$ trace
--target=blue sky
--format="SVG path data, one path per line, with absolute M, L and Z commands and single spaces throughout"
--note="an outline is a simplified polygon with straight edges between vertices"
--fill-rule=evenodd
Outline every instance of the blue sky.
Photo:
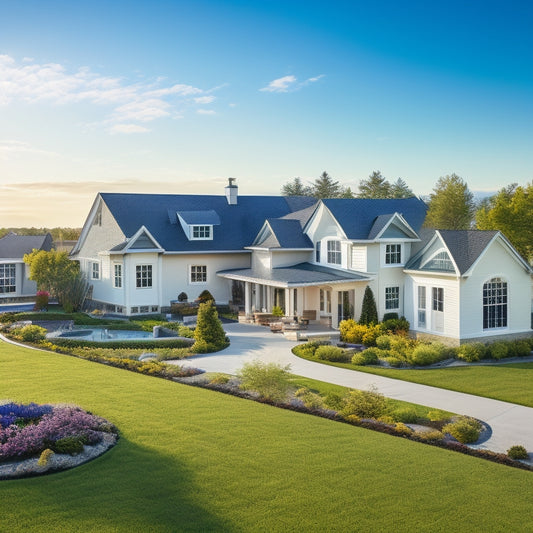
M 242 194 L 278 194 L 282 184 L 297 176 L 310 182 L 324 170 L 356 191 L 358 182 L 378 168 L 390 181 L 402 177 L 418 195 L 429 194 L 439 177 L 454 172 L 463 177 L 473 191 L 493 191 L 514 181 L 523 184 L 533 179 L 533 4 L 525 1 L 361 2 L 266 1 L 262 2 L 168 1 L 0 1 L 0 226 L 54 225 L 81 226 L 97 191 L 221 193 L 228 176 L 236 177 Z

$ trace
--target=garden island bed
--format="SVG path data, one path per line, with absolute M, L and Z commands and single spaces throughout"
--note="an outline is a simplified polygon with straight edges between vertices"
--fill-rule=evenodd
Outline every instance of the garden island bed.
M 8 401 L 0 401 L 0 480 L 12 479 L 42 475 L 72 468 L 87 462 L 101 455 L 115 445 L 118 439 L 118 429 L 111 423 L 103 418 L 92 414 L 72 405 L 31 404 L 20 404 Z

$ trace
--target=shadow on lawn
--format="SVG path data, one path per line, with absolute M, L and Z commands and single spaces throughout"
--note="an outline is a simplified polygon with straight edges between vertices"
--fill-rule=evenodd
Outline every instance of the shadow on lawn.
M 102 456 L 79 467 L 64 472 L 33 478 L 0 482 L 0 498 L 2 502 L 2 522 L 14 524 L 12 531 L 129 531 L 165 532 L 182 531 L 238 531 L 236 526 L 209 513 L 200 501 L 200 490 L 193 481 L 193 473 L 173 457 L 134 444 L 122 438 L 114 448 Z

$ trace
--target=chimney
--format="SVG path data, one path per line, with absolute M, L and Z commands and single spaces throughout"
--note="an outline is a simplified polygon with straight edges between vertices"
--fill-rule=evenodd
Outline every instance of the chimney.
M 228 180 L 228 184 L 225 188 L 225 193 L 227 201 L 229 205 L 236 205 L 237 203 L 238 191 L 238 186 L 234 184 L 235 178 L 230 177 Z

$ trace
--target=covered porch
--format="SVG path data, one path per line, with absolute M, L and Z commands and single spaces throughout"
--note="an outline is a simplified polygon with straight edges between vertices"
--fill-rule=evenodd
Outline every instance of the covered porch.
M 295 325 L 307 326 L 309 333 L 321 326 L 324 331 L 338 327 L 339 321 L 359 315 L 364 291 L 371 277 L 366 275 L 339 269 L 335 269 L 309 263 L 301 263 L 293 266 L 274 268 L 270 270 L 238 269 L 218 272 L 217 275 L 229 280 L 232 284 L 233 301 L 241 306 L 247 321 L 267 324 L 274 319 L 272 311 L 274 307 L 281 308 L 285 317 Z M 294 327 L 294 330 L 304 330 L 304 327 Z M 278 315 L 277 322 L 282 319 Z

